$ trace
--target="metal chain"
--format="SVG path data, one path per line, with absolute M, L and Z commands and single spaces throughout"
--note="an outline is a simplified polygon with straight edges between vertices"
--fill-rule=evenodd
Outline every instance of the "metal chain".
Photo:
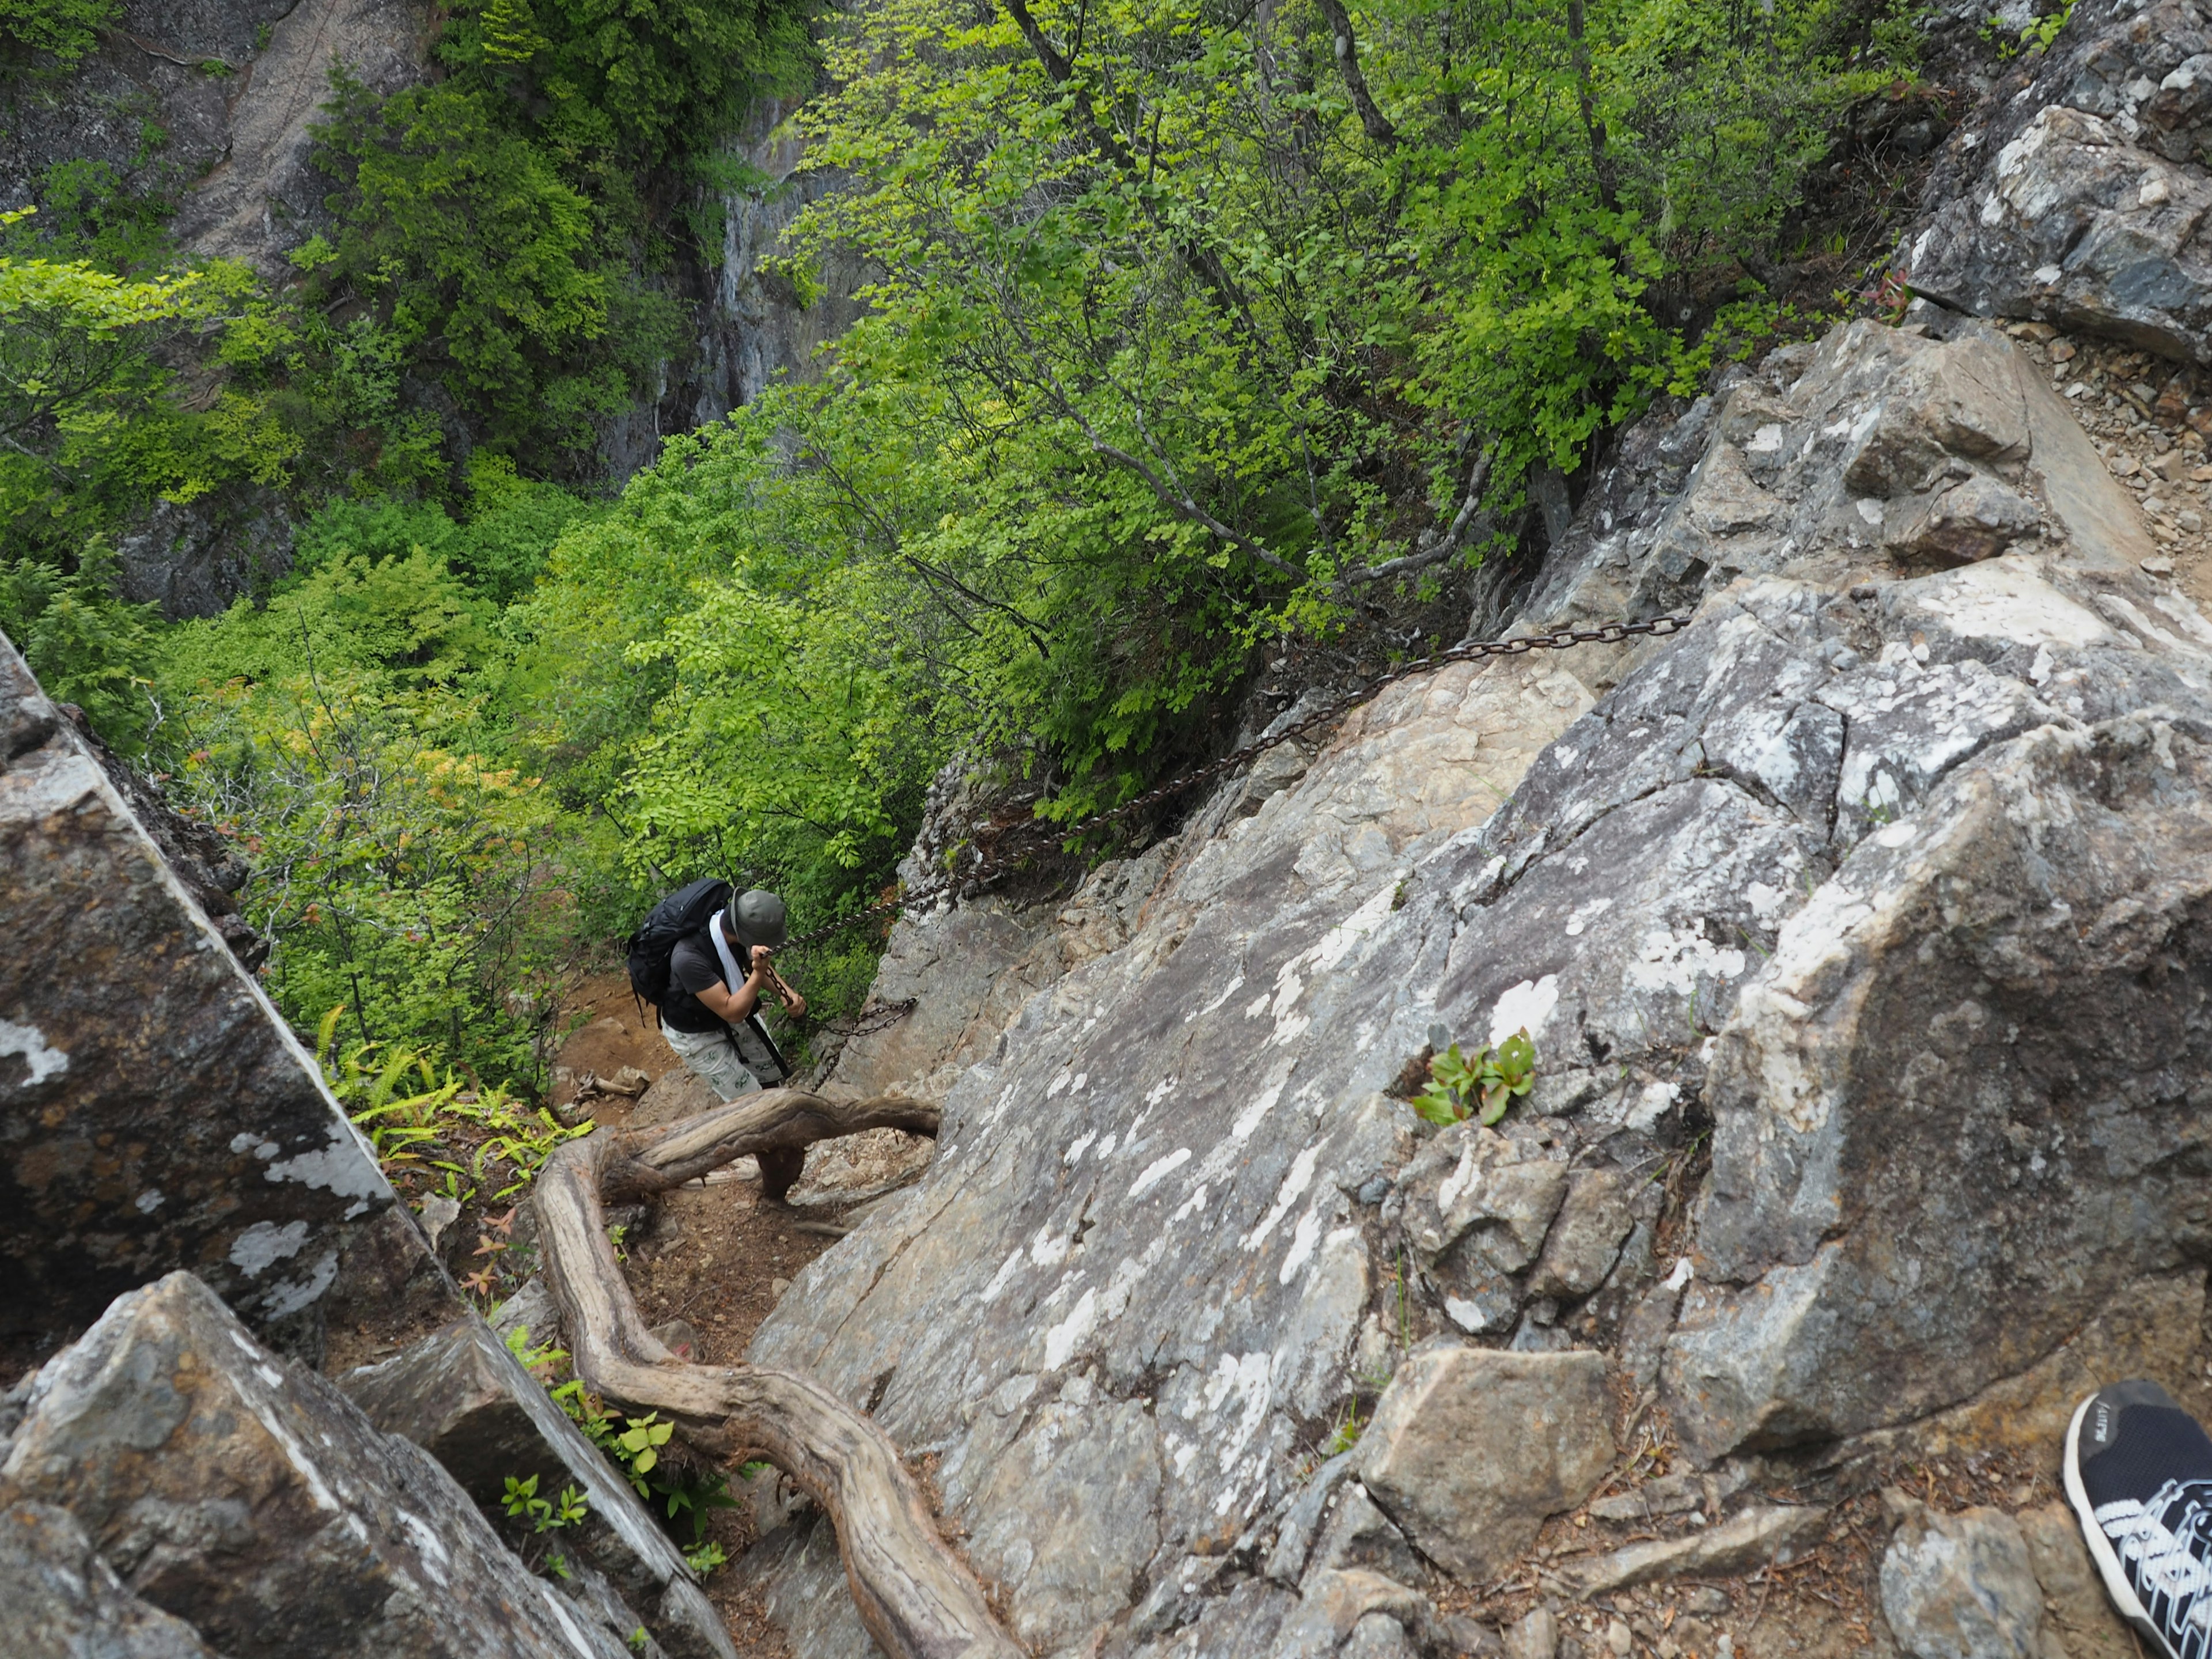
M 1522 655 L 1539 650 L 1563 650 L 1586 644 L 1619 644 L 1633 636 L 1667 637 L 1688 626 L 1689 616 L 1674 613 L 1643 622 L 1614 622 L 1588 629 L 1567 629 L 1493 641 L 1467 641 L 1427 657 L 1412 660 L 1316 708 L 1296 721 L 1125 801 L 1066 825 L 1048 825 L 1040 820 L 1022 827 L 1031 833 L 1015 839 L 1011 851 L 995 848 L 971 869 L 931 887 L 895 896 L 848 915 L 787 939 L 785 949 L 812 943 L 884 915 L 927 903 L 951 892 L 987 885 L 999 878 L 1038 839 L 1066 839 L 1122 819 L 1247 763 L 1261 754 L 1338 719 L 1398 681 L 1454 663 Z

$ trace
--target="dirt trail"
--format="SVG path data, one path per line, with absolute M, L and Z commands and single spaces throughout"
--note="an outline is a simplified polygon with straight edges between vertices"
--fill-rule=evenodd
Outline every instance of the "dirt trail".
M 620 1244 L 631 1290 L 649 1325 L 682 1318 L 697 1335 L 694 1360 L 709 1364 L 740 1361 L 755 1333 L 800 1271 L 836 1240 L 800 1226 L 839 1225 L 849 1208 L 889 1182 L 916 1173 L 926 1164 L 928 1142 L 884 1129 L 814 1148 L 788 1205 L 762 1202 L 756 1164 L 749 1158 L 665 1197 L 654 1215 Z M 602 1126 L 625 1127 L 638 1103 L 626 1097 L 596 1094 L 579 1103 L 576 1089 L 586 1073 L 608 1080 L 631 1066 L 656 1081 L 683 1068 L 659 1032 L 651 1009 L 641 1015 L 623 975 L 588 978 L 571 999 L 572 1017 L 581 1020 L 559 1049 L 552 1103 L 564 1116 L 586 1111 Z M 705 1585 L 744 1659 L 787 1659 L 788 1648 L 758 1605 L 735 1591 L 733 1573 L 712 1573 Z M 732 1562 L 755 1539 L 750 1507 L 715 1512 L 707 1531 Z

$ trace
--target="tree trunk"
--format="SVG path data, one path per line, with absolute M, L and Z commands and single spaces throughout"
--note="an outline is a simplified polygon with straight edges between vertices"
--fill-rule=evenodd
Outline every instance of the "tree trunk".
M 538 1176 L 534 1198 L 547 1280 L 562 1313 L 575 1372 L 589 1389 L 635 1414 L 657 1411 L 694 1443 L 726 1460 L 761 1456 L 785 1473 L 832 1518 L 854 1602 L 869 1631 L 890 1659 L 1021 1659 L 1023 1651 L 999 1626 L 974 1576 L 947 1544 L 894 1444 L 868 1417 L 807 1376 L 752 1365 L 713 1366 L 681 1363 L 648 1334 L 606 1238 L 603 1200 L 634 1200 L 678 1186 L 735 1158 L 885 1126 L 935 1134 L 937 1108 L 893 1096 L 841 1101 L 781 1088 L 753 1095 L 675 1125 L 629 1132 L 602 1129 L 557 1150 Z

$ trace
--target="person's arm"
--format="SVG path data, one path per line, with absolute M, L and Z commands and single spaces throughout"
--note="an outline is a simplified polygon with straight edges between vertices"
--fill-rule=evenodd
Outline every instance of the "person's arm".
M 765 975 L 764 952 L 756 951 L 752 971 L 740 986 L 732 990 L 721 981 L 693 993 L 701 1004 L 732 1026 L 745 1020 L 757 1008 Z
M 771 952 L 768 947 L 753 947 L 751 971 L 744 983 L 733 992 L 720 982 L 694 994 L 701 1003 L 727 1023 L 736 1024 L 748 1018 L 758 1006 L 763 989 L 772 982 L 788 1015 L 794 1020 L 803 1017 L 806 1005 L 804 998 L 772 975 L 769 965 Z

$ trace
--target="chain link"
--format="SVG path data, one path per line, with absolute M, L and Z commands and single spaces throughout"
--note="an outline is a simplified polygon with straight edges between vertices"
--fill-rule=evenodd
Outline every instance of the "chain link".
M 1264 753 L 1337 720 L 1401 680 L 1454 663 L 1523 655 L 1534 651 L 1569 649 L 1584 644 L 1620 644 L 1634 636 L 1667 637 L 1687 627 L 1690 617 L 1674 613 L 1641 622 L 1612 622 L 1590 629 L 1567 629 L 1493 641 L 1469 641 L 1405 664 L 1316 708 L 1296 721 L 1125 801 L 1066 825 L 1049 825 L 1042 820 L 1015 827 L 1030 832 L 1012 838 L 1012 848 L 996 845 L 973 867 L 933 886 L 890 897 L 845 917 L 788 939 L 785 949 L 812 943 L 888 914 L 930 902 L 947 894 L 990 885 L 1041 840 L 1065 840 L 1130 817 L 1245 764 Z M 863 1021 L 889 1012 L 892 1017 L 866 1029 L 883 1029 L 911 1009 L 911 1002 L 872 1010 Z

